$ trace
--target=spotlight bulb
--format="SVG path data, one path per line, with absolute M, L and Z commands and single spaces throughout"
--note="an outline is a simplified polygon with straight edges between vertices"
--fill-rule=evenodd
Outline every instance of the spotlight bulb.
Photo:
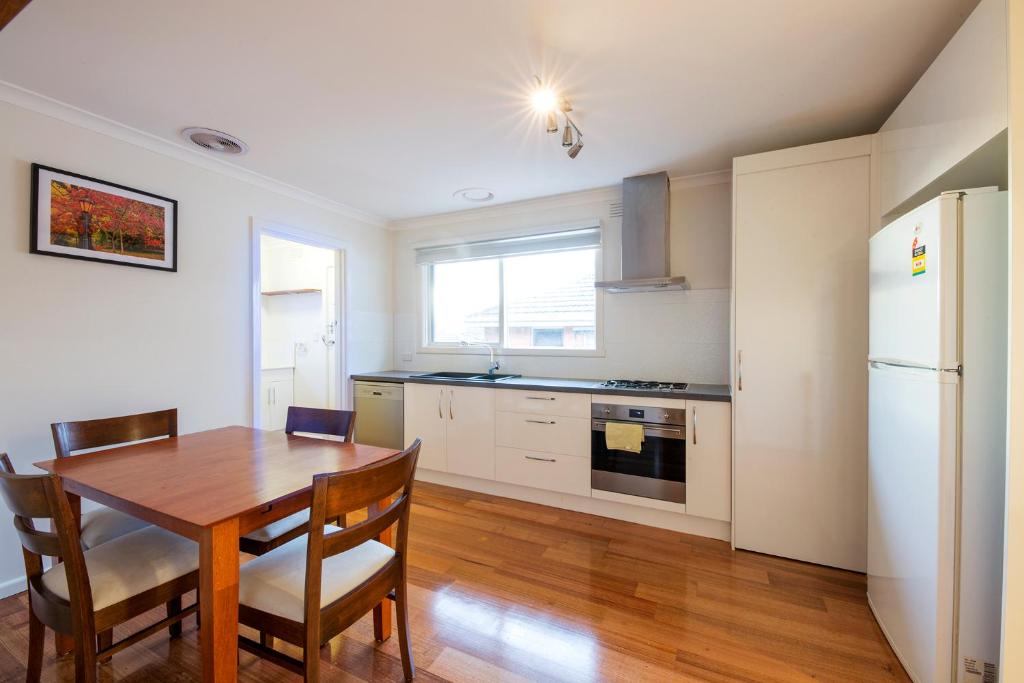
M 533 108 L 539 113 L 546 113 L 554 111 L 558 103 L 558 99 L 554 92 L 549 88 L 545 88 L 541 87 L 534 91 L 531 97 Z
M 576 143 L 569 148 L 567 152 L 568 156 L 572 159 L 575 159 L 583 147 L 583 143 L 581 137 L 577 139 Z
M 547 113 L 547 117 L 546 132 L 552 134 L 558 132 L 558 126 L 556 114 L 552 111 Z

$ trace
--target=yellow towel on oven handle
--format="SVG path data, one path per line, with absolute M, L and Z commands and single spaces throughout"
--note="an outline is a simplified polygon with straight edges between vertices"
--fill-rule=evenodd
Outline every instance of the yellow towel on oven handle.
M 620 450 L 635 453 L 641 453 L 644 437 L 643 425 L 625 423 L 607 422 L 605 426 L 605 438 L 607 448 L 611 450 Z

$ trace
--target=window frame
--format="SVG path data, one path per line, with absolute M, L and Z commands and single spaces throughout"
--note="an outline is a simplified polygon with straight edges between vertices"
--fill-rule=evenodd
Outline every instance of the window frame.
M 504 257 L 493 257 L 498 259 L 499 333 L 499 342 L 493 345 L 496 354 L 505 356 L 578 357 L 605 357 L 604 334 L 604 291 L 599 288 L 595 288 L 595 349 L 535 348 L 512 348 L 506 346 L 505 314 Z M 418 310 L 419 322 L 418 344 L 417 353 L 428 354 L 477 355 L 488 355 L 489 351 L 479 346 L 463 346 L 454 342 L 431 342 L 432 310 L 433 264 L 424 264 L 416 266 L 420 271 L 418 280 L 420 289 Z M 595 268 L 595 281 L 600 281 L 603 276 L 604 251 L 603 246 L 603 225 L 595 220 L 584 224 L 589 227 L 598 226 L 602 234 L 602 244 L 594 248 Z M 523 233 L 501 234 L 494 238 L 521 236 L 573 229 L 573 225 Z

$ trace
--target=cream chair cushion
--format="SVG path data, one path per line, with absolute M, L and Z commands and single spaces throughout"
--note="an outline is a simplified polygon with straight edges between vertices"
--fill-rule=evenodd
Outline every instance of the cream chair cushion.
M 198 545 L 193 541 L 156 526 L 148 526 L 87 550 L 84 554 L 95 610 L 100 610 L 198 569 L 199 565 Z M 65 600 L 71 599 L 65 571 L 66 565 L 61 562 L 42 574 L 42 582 L 51 591 Z
M 304 622 L 303 604 L 304 600 L 307 542 L 308 536 L 301 536 L 243 565 L 240 570 L 239 602 L 244 605 L 298 622 Z M 376 541 L 371 540 L 340 554 L 324 559 L 322 568 L 321 607 L 325 606 L 350 592 L 386 564 L 395 554 L 393 549 Z
M 148 522 L 119 511 L 105 507 L 82 514 L 81 531 L 81 540 L 86 548 L 92 548 L 118 537 L 149 526 Z
M 305 509 L 294 514 L 252 531 L 244 535 L 245 538 L 254 540 L 260 542 L 267 542 L 297 528 L 308 524 L 309 518 L 309 510 Z

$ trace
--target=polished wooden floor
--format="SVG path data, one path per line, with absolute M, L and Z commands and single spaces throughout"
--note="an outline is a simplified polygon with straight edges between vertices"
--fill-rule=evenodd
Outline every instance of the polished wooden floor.
M 526 503 L 427 484 L 417 484 L 411 529 L 410 576 L 411 620 L 417 680 L 426 681 L 908 681 L 873 619 L 865 601 L 864 576 L 746 552 L 732 552 L 726 543 Z M 113 662 L 101 666 L 100 681 L 188 681 L 197 679 L 200 664 L 194 621 L 188 620 L 183 638 L 172 641 L 161 633 L 114 657 Z M 331 642 L 322 652 L 324 681 L 398 681 L 403 678 L 396 639 L 375 646 L 368 617 Z M 0 601 L 0 681 L 23 680 L 27 641 L 27 600 L 23 594 Z M 284 670 L 244 653 L 240 655 L 240 681 L 293 680 Z M 48 641 L 43 680 L 73 680 L 73 662 L 66 657 L 56 661 Z

